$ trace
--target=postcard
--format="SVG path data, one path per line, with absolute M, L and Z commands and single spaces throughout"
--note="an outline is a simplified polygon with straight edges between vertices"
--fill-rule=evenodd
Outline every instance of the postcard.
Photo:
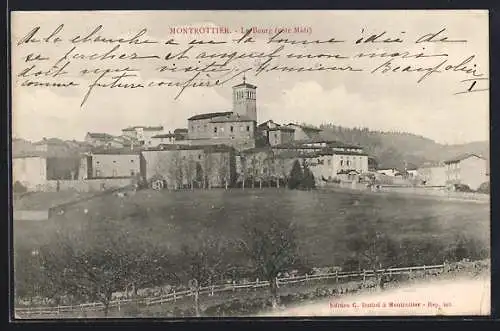
M 11 13 L 12 158 L 13 250 L 13 315 L 15 319 L 155 318 L 336 316 L 490 316 L 489 52 L 488 11 L 471 10 L 299 11 L 19 11 Z

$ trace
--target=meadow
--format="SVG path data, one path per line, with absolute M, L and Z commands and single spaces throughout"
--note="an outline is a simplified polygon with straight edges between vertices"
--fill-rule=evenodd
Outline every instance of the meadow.
M 13 221 L 14 246 L 16 251 L 32 249 L 52 238 L 62 226 L 76 228 L 86 220 L 101 222 L 111 219 L 120 221 L 130 232 L 131 237 L 176 251 L 184 244 L 196 243 L 200 235 L 208 235 L 223 238 L 235 238 L 239 236 L 242 224 L 253 219 L 269 219 L 278 218 L 288 220 L 296 226 L 299 251 L 308 264 L 315 266 L 341 266 L 351 254 L 347 245 L 357 234 L 358 230 L 364 226 L 370 225 L 391 238 L 399 245 L 397 265 L 412 265 L 442 263 L 447 256 L 446 249 L 460 241 L 467 245 L 467 254 L 483 258 L 489 256 L 490 226 L 490 216 L 489 205 L 460 201 L 446 201 L 435 199 L 426 199 L 415 196 L 366 194 L 362 192 L 345 192 L 321 190 L 301 191 L 271 188 L 273 189 L 246 189 L 178 191 L 162 191 L 142 190 L 131 196 L 119 197 L 112 195 L 104 196 L 68 207 L 63 213 L 54 215 L 46 222 Z

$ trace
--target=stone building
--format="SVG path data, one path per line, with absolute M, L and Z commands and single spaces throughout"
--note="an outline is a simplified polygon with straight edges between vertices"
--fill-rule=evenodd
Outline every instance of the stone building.
M 231 186 L 235 178 L 235 166 L 234 149 L 230 147 L 222 145 L 204 145 L 200 146 L 186 145 L 164 145 L 162 148 L 143 150 L 142 155 L 144 159 L 144 177 L 151 185 L 158 180 L 162 181 L 162 186 L 169 189 L 190 188 L 201 188 L 222 187 Z
M 244 82 L 233 87 L 233 111 L 217 112 L 194 115 L 188 119 L 188 133 L 186 141 L 181 143 L 188 145 L 218 145 L 223 144 L 233 147 L 238 150 L 248 149 L 255 147 L 255 137 L 257 117 L 256 100 L 256 86 Z
M 468 185 L 473 190 L 477 190 L 482 183 L 489 181 L 489 177 L 487 175 L 488 170 L 487 160 L 484 158 L 475 154 L 464 154 L 444 162 L 446 169 L 446 184 L 461 184 Z

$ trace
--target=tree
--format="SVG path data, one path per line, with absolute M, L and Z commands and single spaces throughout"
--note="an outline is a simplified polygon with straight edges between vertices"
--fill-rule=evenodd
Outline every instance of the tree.
M 295 160 L 292 167 L 290 174 L 288 183 L 288 187 L 291 189 L 295 189 L 299 188 L 301 183 L 303 179 L 303 172 L 299 161 Z
M 179 272 L 180 277 L 188 281 L 190 286 L 194 292 L 194 304 L 197 318 L 201 315 L 199 300 L 199 291 L 200 287 L 207 286 L 211 284 L 229 269 L 227 254 L 229 247 L 228 242 L 223 241 L 203 232 L 201 232 L 190 240 L 189 244 L 184 244 L 181 248 L 178 265 L 181 269 Z
M 64 229 L 56 236 L 56 240 L 43 245 L 40 250 L 40 257 L 48 278 L 60 295 L 70 296 L 78 301 L 99 301 L 104 307 L 104 315 L 107 316 L 113 293 L 125 290 L 131 283 L 139 286 L 144 285 L 152 285 L 160 281 L 164 281 L 170 272 L 164 268 L 168 255 L 149 244 L 136 240 L 124 228 L 123 224 L 109 220 L 91 220 L 80 229 L 74 230 Z
M 383 223 L 381 219 L 377 219 L 374 221 L 362 219 L 360 215 L 352 215 L 348 217 L 348 223 L 346 236 L 351 237 L 346 241 L 347 249 L 351 251 L 358 262 L 359 269 L 373 270 L 379 288 L 382 289 L 384 284 L 383 274 L 379 270 L 391 267 L 395 264 L 398 254 L 396 245 L 394 240 L 386 234 L 383 228 Z
M 271 297 L 272 307 L 277 308 L 279 301 L 277 278 L 279 272 L 301 265 L 302 263 L 297 247 L 296 240 L 296 230 L 293 224 L 277 212 L 271 212 L 268 218 L 257 217 L 248 219 L 243 225 L 244 233 L 241 242 L 241 246 L 244 252 L 250 260 L 251 267 L 258 277 L 269 282 L 269 288 Z
M 202 166 L 200 163 L 201 162 L 196 162 L 196 172 L 195 179 L 198 184 L 198 186 L 202 186 L 204 181 L 204 174 Z
M 196 163 L 194 160 L 193 156 L 190 152 L 186 160 L 185 159 L 184 166 L 185 170 L 184 171 L 189 188 L 192 189 L 193 187 L 193 181 L 195 180 L 196 174 Z
M 300 188 L 305 189 L 310 189 L 315 188 L 315 178 L 312 172 L 309 168 L 305 162 L 304 164 L 303 175 L 302 179 L 300 183 Z

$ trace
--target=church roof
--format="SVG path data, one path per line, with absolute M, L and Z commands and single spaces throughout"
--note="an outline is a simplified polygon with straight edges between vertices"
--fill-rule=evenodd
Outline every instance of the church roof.
M 207 113 L 195 115 L 187 119 L 189 120 L 193 120 L 210 119 L 216 117 L 229 115 L 233 113 L 234 112 L 228 111 L 230 112 L 217 112 Z
M 258 87 L 256 86 L 245 82 L 234 86 L 233 87 L 233 88 L 242 87 L 246 87 L 250 88 L 255 89 Z
M 252 119 L 247 116 L 236 114 L 238 113 L 231 113 L 231 114 L 214 118 L 209 122 L 214 123 L 234 122 L 248 122 L 253 121 Z

